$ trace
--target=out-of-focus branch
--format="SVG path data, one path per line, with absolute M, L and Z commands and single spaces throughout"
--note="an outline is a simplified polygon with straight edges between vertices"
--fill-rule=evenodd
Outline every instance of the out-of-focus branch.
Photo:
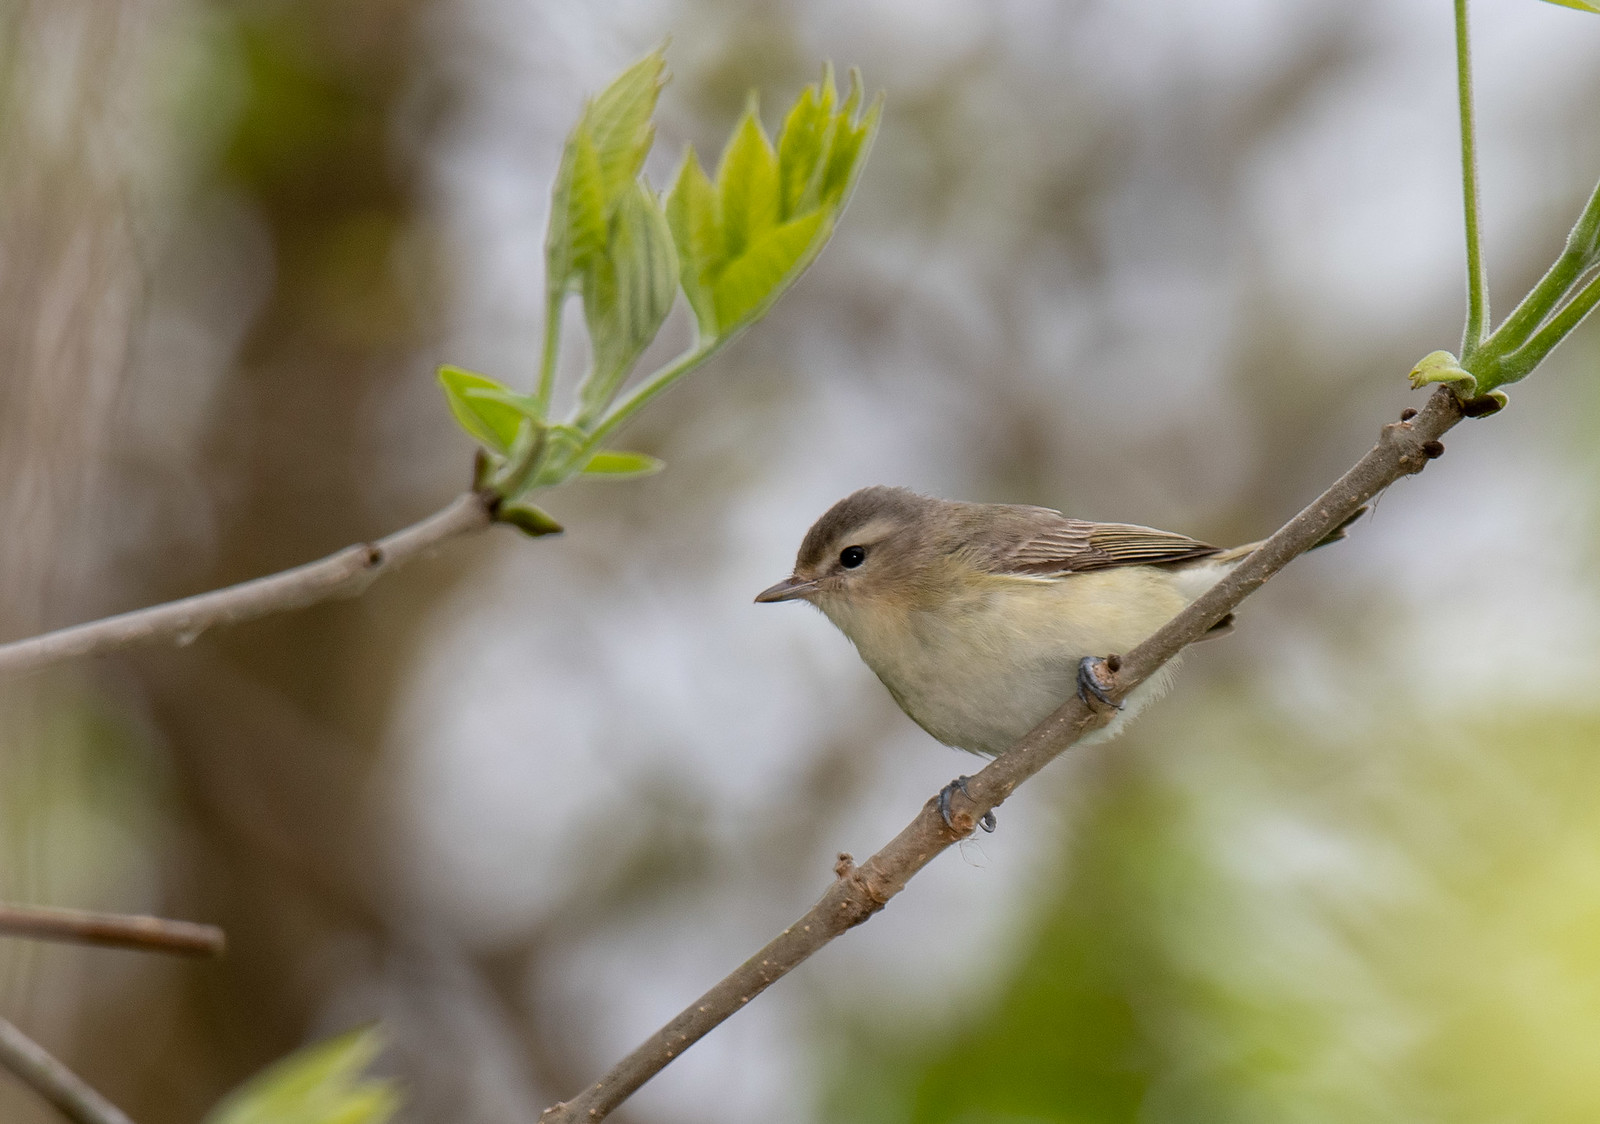
M 32 671 L 74 658 L 164 642 L 187 643 L 209 628 L 246 621 L 361 593 L 379 576 L 451 539 L 482 530 L 492 524 L 492 497 L 471 491 L 430 516 L 375 542 L 353 545 L 317 561 L 275 574 L 210 592 L 0 645 L 0 675 Z
M 1015 789 L 1088 732 L 1108 722 L 1111 713 L 1072 697 L 1019 743 L 968 780 L 969 799 L 956 798 L 953 829 L 945 824 L 934 799 L 889 844 L 858 867 L 841 855 L 836 880 L 807 913 L 684 1010 L 582 1093 L 543 1112 L 540 1124 L 589 1124 L 599 1121 L 681 1053 L 834 938 L 874 915 L 938 854 L 973 831 L 979 817 L 1002 803 Z M 1223 580 L 1130 653 L 1112 662 L 1109 696 L 1120 699 L 1189 644 L 1194 642 L 1295 557 L 1316 545 L 1392 482 L 1420 470 L 1444 450 L 1437 439 L 1467 414 L 1452 392 L 1440 387 L 1420 413 L 1408 411 L 1401 421 L 1384 427 L 1376 446 L 1322 495 L 1279 530 Z
M 0 935 L 126 948 L 137 950 L 210 957 L 220 956 L 225 950 L 226 940 L 223 930 L 215 926 L 148 916 L 91 912 L 52 907 L 23 906 L 0 903 Z
M 0 1064 L 77 1124 L 133 1124 L 129 1117 L 6 1019 L 0 1017 Z

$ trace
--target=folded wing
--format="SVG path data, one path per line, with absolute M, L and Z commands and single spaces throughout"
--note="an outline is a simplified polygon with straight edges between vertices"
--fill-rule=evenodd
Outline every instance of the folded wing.
M 1220 553 L 1220 549 L 1183 535 L 1135 525 L 1099 523 L 1068 518 L 1048 509 L 1028 508 L 1026 518 L 1019 518 L 1013 523 L 1014 535 L 985 560 L 991 572 L 1041 577 L 1135 565 L 1159 565 L 1206 558 Z

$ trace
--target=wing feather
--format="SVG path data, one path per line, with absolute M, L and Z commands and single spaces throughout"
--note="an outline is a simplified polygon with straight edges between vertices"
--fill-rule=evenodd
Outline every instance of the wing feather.
M 1183 535 L 1135 525 L 1098 523 L 1068 518 L 1046 508 L 1025 509 L 1030 517 L 1018 520 L 1014 542 L 992 553 L 990 568 L 995 572 L 1041 577 L 1135 565 L 1154 565 L 1206 558 L 1218 553 L 1220 549 Z

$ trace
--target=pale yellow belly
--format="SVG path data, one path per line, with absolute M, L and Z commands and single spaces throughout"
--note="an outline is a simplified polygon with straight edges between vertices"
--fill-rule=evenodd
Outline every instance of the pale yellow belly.
M 1170 572 L 1151 568 L 1123 568 L 1040 582 L 1009 582 L 935 610 L 896 614 L 897 619 L 835 621 L 855 642 L 861 655 L 909 716 L 941 742 L 974 752 L 993 756 L 1009 748 L 1075 692 L 1079 660 L 1129 650 L 1178 612 L 1195 595 Z M 1164 674 L 1137 690 L 1114 725 L 1119 726 L 1166 688 Z

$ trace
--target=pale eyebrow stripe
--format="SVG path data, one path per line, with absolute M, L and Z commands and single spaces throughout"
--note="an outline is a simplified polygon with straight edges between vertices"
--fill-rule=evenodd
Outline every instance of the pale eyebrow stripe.
M 869 546 L 881 541 L 896 529 L 897 525 L 893 520 L 880 516 L 875 517 L 847 536 L 841 535 L 837 541 L 841 546 L 858 545 Z

